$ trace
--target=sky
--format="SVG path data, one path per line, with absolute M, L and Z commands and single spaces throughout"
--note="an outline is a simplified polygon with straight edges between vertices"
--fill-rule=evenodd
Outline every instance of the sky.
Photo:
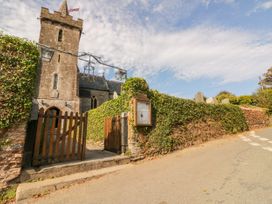
M 193 98 L 198 91 L 203 92 L 205 96 L 210 97 L 214 96 L 221 91 L 226 90 L 238 95 L 252 94 L 258 87 L 258 79 L 272 64 L 272 0 L 68 0 L 68 8 L 79 8 L 78 12 L 70 13 L 75 19 L 80 18 L 85 21 L 80 43 L 80 51 L 86 51 L 102 57 L 108 63 L 127 69 L 130 77 L 142 77 L 147 80 L 151 88 L 167 94 L 185 98 Z M 47 7 L 52 12 L 58 9 L 63 0 L 0 0 L 0 29 L 7 33 L 35 41 L 39 38 L 40 23 L 38 19 L 41 7 Z M 97 67 L 97 72 L 101 71 L 102 67 Z

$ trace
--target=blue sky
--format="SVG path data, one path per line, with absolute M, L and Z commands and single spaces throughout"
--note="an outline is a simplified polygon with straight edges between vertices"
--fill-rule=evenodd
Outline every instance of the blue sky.
M 181 97 L 193 98 L 196 92 L 201 91 L 208 97 L 213 96 L 223 90 L 228 90 L 238 95 L 249 94 L 255 91 L 258 87 L 258 77 L 268 69 L 272 64 L 272 0 L 131 0 L 68 0 L 69 8 L 80 8 L 79 12 L 70 13 L 76 18 L 82 18 L 84 22 L 84 33 L 81 38 L 80 50 L 103 56 L 107 62 L 128 69 L 130 76 L 137 76 L 146 78 L 152 88 L 157 89 L 162 92 Z M 33 40 L 38 41 L 39 31 L 39 15 L 41 6 L 48 7 L 51 11 L 59 9 L 61 0 L 50 1 L 46 0 L 0 0 L 1 5 L 0 12 L 0 29 L 8 33 Z M 97 72 L 101 71 L 102 67 L 97 67 Z

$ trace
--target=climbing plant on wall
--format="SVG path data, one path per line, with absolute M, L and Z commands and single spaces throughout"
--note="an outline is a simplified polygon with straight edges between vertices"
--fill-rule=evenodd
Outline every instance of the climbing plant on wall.
M 153 127 L 133 127 L 134 131 L 140 135 L 145 135 L 144 144 L 140 144 L 144 148 L 148 148 L 152 154 L 169 152 L 177 148 L 181 143 L 180 138 L 172 137 L 175 128 L 186 128 L 188 124 L 200 121 L 204 123 L 207 121 L 213 121 L 220 127 L 220 131 L 226 133 L 237 133 L 248 129 L 248 127 L 243 113 L 239 107 L 234 105 L 211 105 L 203 103 L 195 103 L 194 101 L 175 97 L 160 93 L 155 90 L 150 90 L 145 80 L 140 78 L 130 78 L 122 85 L 122 94 L 119 98 L 106 102 L 101 106 L 89 112 L 89 130 L 88 137 L 96 141 L 103 141 L 103 136 L 104 120 L 106 117 L 120 115 L 121 112 L 130 111 L 129 102 L 132 96 L 143 93 L 147 95 L 151 101 L 152 105 L 152 113 L 154 121 Z M 193 138 L 182 138 L 188 143 L 192 142 Z
M 0 33 L 0 105 L 1 109 L 0 114 L 0 129 L 9 127 L 13 124 L 15 124 L 27 119 L 29 116 L 32 104 L 32 97 L 33 95 L 37 69 L 39 60 L 39 54 L 37 46 L 32 42 L 14 36 L 6 35 Z

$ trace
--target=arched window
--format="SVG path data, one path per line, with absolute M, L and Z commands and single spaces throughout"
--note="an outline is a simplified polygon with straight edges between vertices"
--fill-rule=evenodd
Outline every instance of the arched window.
M 55 114 L 56 117 L 54 127 L 57 128 L 58 124 L 58 120 L 59 122 L 58 118 L 60 114 L 60 109 L 59 109 L 56 107 L 51 107 L 45 111 L 47 112 L 45 113 L 49 113 L 49 115 L 50 123 L 49 121 L 50 126 L 53 125 L 52 122 L 54 114 Z
M 60 29 L 58 35 L 58 42 L 62 42 L 63 38 L 63 31 L 64 30 Z
M 58 84 L 58 74 L 54 74 L 53 81 L 53 89 L 55 89 L 55 91 L 58 87 L 57 88 Z
M 92 96 L 91 99 L 91 109 L 93 109 L 97 108 L 97 100 L 95 96 Z

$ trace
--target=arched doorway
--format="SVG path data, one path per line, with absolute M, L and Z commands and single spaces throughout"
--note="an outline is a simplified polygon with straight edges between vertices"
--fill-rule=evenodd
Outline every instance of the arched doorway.
M 50 126 L 49 124 L 50 128 L 53 124 L 52 123 L 52 118 L 54 115 L 57 116 L 55 122 L 54 126 L 55 126 L 56 129 L 58 125 L 58 117 L 60 113 L 60 109 L 54 106 L 52 107 L 51 107 L 46 110 L 46 114 L 49 114 L 50 118 L 50 124 L 49 122 Z

